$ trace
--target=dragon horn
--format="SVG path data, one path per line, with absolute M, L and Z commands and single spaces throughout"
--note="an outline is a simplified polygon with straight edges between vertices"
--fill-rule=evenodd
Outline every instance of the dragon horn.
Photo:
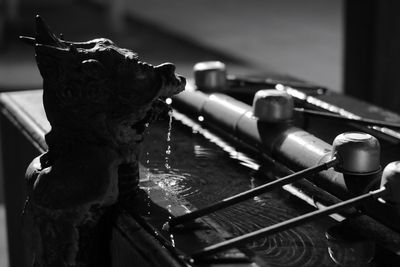
M 36 36 L 35 41 L 40 44 L 50 46 L 63 48 L 67 48 L 67 46 L 60 41 L 52 32 L 48 26 L 44 21 L 38 14 L 36 17 Z

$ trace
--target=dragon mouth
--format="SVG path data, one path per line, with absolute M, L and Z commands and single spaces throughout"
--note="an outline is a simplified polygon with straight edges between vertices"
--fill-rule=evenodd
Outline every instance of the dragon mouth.
M 165 119 L 167 114 L 172 110 L 170 106 L 164 101 L 161 99 L 156 99 L 152 104 L 151 108 L 146 112 L 145 116 L 138 121 L 134 123 L 131 127 L 134 131 L 135 129 L 136 134 L 143 134 L 145 130 L 149 125 L 151 123 L 157 120 L 163 120 Z
M 181 92 L 185 89 L 186 83 L 186 79 L 182 76 L 175 73 L 175 65 L 171 63 L 164 63 L 155 67 L 155 70 L 159 73 L 162 78 L 163 82 L 163 85 L 161 89 L 160 96 L 165 98 L 170 97 Z

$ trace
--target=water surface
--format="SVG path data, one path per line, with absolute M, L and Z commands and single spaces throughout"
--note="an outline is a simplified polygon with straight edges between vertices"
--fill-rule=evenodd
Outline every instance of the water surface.
M 197 209 L 211 204 L 217 201 L 252 188 L 268 181 L 276 175 L 272 169 L 256 158 L 249 156 L 228 143 L 179 113 L 175 113 L 175 117 L 172 124 L 168 121 L 156 124 L 150 127 L 149 135 L 145 139 L 143 154 L 141 159 L 145 172 L 145 177 L 156 183 L 168 193 L 190 204 Z M 249 243 L 246 247 L 252 251 L 258 259 L 268 266 L 336 266 L 329 257 L 327 243 L 324 234 L 328 227 L 334 222 L 328 218 L 286 231 Z M 213 220 L 233 236 L 239 236 L 311 211 L 311 207 L 282 190 L 276 190 L 209 215 Z

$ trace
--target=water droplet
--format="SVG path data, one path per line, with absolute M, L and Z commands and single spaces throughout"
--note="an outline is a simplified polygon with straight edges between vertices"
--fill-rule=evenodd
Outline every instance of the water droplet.
M 174 236 L 173 234 L 170 234 L 170 238 L 172 247 L 175 247 L 175 243 Z
M 151 173 L 150 170 L 150 154 L 147 150 L 146 155 L 146 167 L 145 165 L 146 169 L 146 181 L 150 181 L 151 174 L 149 173 Z
M 170 227 L 168 222 L 167 222 L 163 224 L 162 229 L 162 230 L 167 231 L 169 231 Z

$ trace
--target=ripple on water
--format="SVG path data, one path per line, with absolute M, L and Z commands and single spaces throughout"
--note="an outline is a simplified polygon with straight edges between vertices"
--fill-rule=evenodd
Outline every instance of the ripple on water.
M 304 228 L 295 228 L 259 239 L 246 245 L 246 247 L 250 249 L 254 252 L 271 266 L 315 266 L 326 254 L 326 246 L 325 241 L 322 237 L 315 234 L 309 226 Z M 225 211 L 214 214 L 210 216 L 215 221 L 234 236 L 239 236 L 286 220 L 290 218 L 286 210 L 278 208 L 272 200 L 269 206 L 263 208 L 247 202 L 230 208 Z
M 198 127 L 196 129 L 197 134 L 184 129 L 182 125 L 175 125 L 170 142 L 165 140 L 165 130 L 168 126 L 151 131 L 151 136 L 148 140 L 146 148 L 152 157 L 144 166 L 150 172 L 149 178 L 166 191 L 178 197 L 183 198 L 197 208 L 207 206 L 219 200 L 249 189 L 255 186 L 253 182 L 254 172 L 259 169 L 258 162 L 224 143 L 221 139 Z M 321 266 L 320 262 L 330 262 L 325 239 L 323 233 L 312 224 L 272 235 L 247 244 L 247 246 L 270 266 Z M 281 195 L 271 192 L 210 215 L 212 219 L 233 236 L 239 236 L 263 228 L 299 215 L 299 211 L 292 207 L 287 206 Z M 165 148 L 169 146 L 172 153 L 168 154 L 169 169 L 165 169 Z
M 187 173 L 183 174 L 178 169 L 170 168 L 167 174 L 163 171 L 153 169 L 153 172 L 149 174 L 150 180 L 151 180 L 167 192 L 168 192 L 179 197 L 185 198 L 195 194 L 199 194 L 200 192 L 199 188 L 194 187 L 187 182 L 191 179 L 191 175 Z

